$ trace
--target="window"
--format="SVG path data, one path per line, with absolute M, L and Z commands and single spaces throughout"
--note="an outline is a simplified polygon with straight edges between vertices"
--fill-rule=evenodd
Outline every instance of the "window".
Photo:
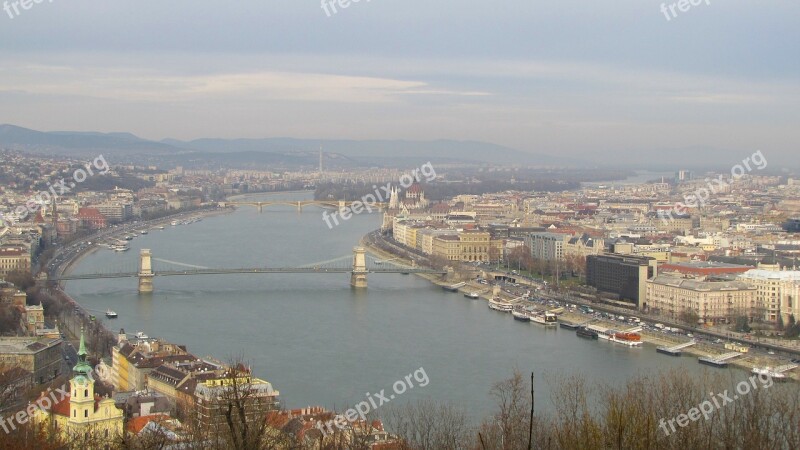
M 87 418 L 88 418 L 88 409 L 86 410 L 84 410 L 84 417 Z

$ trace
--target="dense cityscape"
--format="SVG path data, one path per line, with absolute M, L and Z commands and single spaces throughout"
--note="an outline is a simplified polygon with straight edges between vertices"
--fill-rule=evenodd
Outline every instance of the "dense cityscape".
M 486 301 L 491 309 L 513 313 L 514 319 L 573 329 L 591 339 L 603 338 L 633 348 L 648 342 L 667 355 L 691 354 L 707 365 L 740 367 L 773 380 L 797 380 L 800 326 L 796 321 L 800 276 L 796 261 L 800 248 L 800 179 L 787 175 L 679 171 L 647 181 L 583 182 L 581 187 L 548 192 L 510 190 L 439 198 L 428 197 L 441 184 L 481 183 L 480 178 L 453 179 L 464 168 L 435 170 L 430 162 L 420 170 L 369 168 L 329 173 L 322 166 L 291 172 L 226 169 L 208 171 L 115 165 L 101 156 L 90 162 L 9 150 L 2 152 L 2 232 L 0 268 L 3 279 L 2 334 L 4 430 L 9 433 L 29 423 L 50 423 L 63 433 L 93 429 L 85 444 L 96 445 L 98 433 L 115 435 L 124 440 L 155 433 L 165 444 L 213 439 L 206 432 L 226 429 L 225 414 L 218 403 L 246 386 L 253 414 L 264 416 L 265 435 L 278 436 L 286 444 L 315 447 L 318 443 L 376 448 L 400 448 L 404 437 L 385 428 L 381 421 L 352 410 L 336 411 L 320 405 L 290 410 L 282 406 L 279 388 L 241 362 L 190 354 L 192 342 L 173 342 L 113 328 L 116 312 L 86 310 L 58 286 L 82 254 L 106 250 L 125 252 L 133 238 L 248 207 L 253 192 L 314 191 L 324 211 L 345 219 L 360 212 L 354 201 L 329 198 L 332 185 L 354 194 L 377 184 L 387 188 L 360 197 L 380 220 L 380 228 L 363 239 L 360 245 L 386 262 L 376 264 L 429 268 L 432 272 L 418 274 L 448 290 Z M 83 396 L 47 397 L 46 393 L 65 379 L 88 386 Z M 101 179 L 57 191 L 48 188 L 91 168 Z M 86 410 L 80 419 L 69 411 L 81 411 L 86 401 L 107 407 Z M 512 168 L 504 181 L 514 183 L 520 168 Z M 24 409 L 45 399 L 50 408 Z M 721 180 L 716 188 L 705 191 L 709 179 Z M 353 263 L 353 280 L 359 268 L 358 250 Z M 257 207 L 266 215 L 272 206 L 265 202 Z M 367 288 L 365 265 L 364 279 L 352 285 Z
M 317 2 L 104 1 L 4 0 L 0 14 L 0 346 L 0 450 L 701 450 L 800 449 L 800 121 L 799 6 L 793 2 L 637 1 L 597 0 L 466 2 L 323 0 Z

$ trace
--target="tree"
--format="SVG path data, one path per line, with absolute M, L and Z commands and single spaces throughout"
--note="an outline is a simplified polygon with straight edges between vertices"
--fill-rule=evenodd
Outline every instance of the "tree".
M 679 315 L 680 320 L 692 326 L 696 326 L 700 318 L 698 313 L 694 309 L 686 308 Z
M 25 291 L 35 285 L 35 281 L 29 270 L 27 271 L 16 270 L 11 272 L 7 275 L 6 274 L 5 280 L 9 282 L 14 284 L 20 291 Z
M 473 441 L 476 432 L 470 425 L 465 412 L 453 406 L 435 402 L 431 400 L 423 400 L 416 403 L 412 403 L 390 410 L 387 419 L 387 428 L 404 439 L 407 449 L 436 450 L 440 449 L 451 450 L 469 448 Z
M 236 450 L 254 450 L 287 448 L 290 438 L 284 434 L 271 429 L 268 422 L 268 414 L 277 408 L 271 397 L 264 395 L 264 385 L 254 381 L 250 370 L 241 358 L 232 361 L 226 370 L 219 386 L 211 387 L 211 398 L 197 399 L 194 405 L 188 407 L 184 418 L 192 440 L 196 445 L 192 448 L 222 448 Z
M 749 333 L 751 330 L 747 316 L 738 316 L 735 320 L 735 331 L 740 332 Z
M 527 448 L 530 421 L 529 417 L 531 405 L 529 396 L 530 388 L 525 381 L 522 375 L 518 370 L 514 370 L 513 375 L 509 378 L 494 384 L 490 391 L 490 396 L 494 398 L 497 406 L 497 410 L 490 419 L 483 422 L 480 427 L 480 434 L 484 441 L 489 443 L 489 448 L 512 450 Z

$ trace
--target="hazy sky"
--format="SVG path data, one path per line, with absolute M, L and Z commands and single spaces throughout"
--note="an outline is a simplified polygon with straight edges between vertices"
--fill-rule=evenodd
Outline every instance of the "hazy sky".
M 797 0 L 742 1 L 705 0 L 668 21 L 656 0 L 484 0 L 362 0 L 328 17 L 318 0 L 224 1 L 192 0 L 45 0 L 17 14 L 0 10 L 0 122 L 44 130 L 129 131 L 146 138 L 253 137 L 452 139 L 483 140 L 527 150 L 574 156 L 618 149 L 653 151 L 691 146 L 800 155 L 800 4 Z

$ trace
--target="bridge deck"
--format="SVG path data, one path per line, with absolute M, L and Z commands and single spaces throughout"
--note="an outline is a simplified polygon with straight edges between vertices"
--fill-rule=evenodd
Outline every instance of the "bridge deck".
M 178 276 L 201 275 L 242 274 L 254 273 L 259 274 L 282 273 L 297 273 L 301 274 L 324 273 L 353 273 L 353 268 L 334 268 L 314 267 L 306 268 L 303 267 L 299 268 L 250 268 L 228 269 L 200 269 L 181 271 L 159 271 L 153 272 L 152 276 Z M 62 281 L 96 279 L 125 278 L 136 278 L 140 276 L 140 272 L 124 272 L 122 273 L 99 273 L 68 275 L 49 279 L 52 281 Z M 365 273 L 372 274 L 407 273 L 420 273 L 445 274 L 446 272 L 432 269 L 414 268 L 380 268 L 372 269 L 368 268 Z

